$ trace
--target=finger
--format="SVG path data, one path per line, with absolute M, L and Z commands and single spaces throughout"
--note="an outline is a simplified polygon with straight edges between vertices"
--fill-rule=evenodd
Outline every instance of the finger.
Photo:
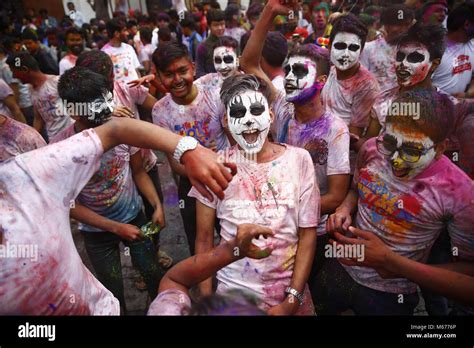
M 337 214 L 335 214 L 333 219 L 334 225 L 334 229 L 332 230 L 341 230 L 342 226 L 342 217 Z
M 374 236 L 374 234 L 370 232 L 358 229 L 358 228 L 351 226 L 348 228 L 350 232 L 364 239 L 369 240 L 370 238 Z
M 129 115 L 131 117 L 135 116 L 134 115 L 133 111 L 129 108 L 128 107 L 124 107 L 123 109 L 125 113 Z
M 254 238 L 258 238 L 261 236 L 263 236 L 265 238 L 269 236 L 273 236 L 274 234 L 271 228 L 255 225 L 253 229 L 250 231 L 250 235 Z
M 222 200 L 225 197 L 224 192 L 222 188 L 216 181 L 213 177 L 211 178 L 207 177 L 205 182 L 204 183 L 216 196 Z
M 350 225 L 352 221 L 350 217 L 348 215 L 344 220 L 343 225 L 342 223 L 342 227 L 346 232 L 350 226 Z
M 262 259 L 267 257 L 270 256 L 273 250 L 273 248 L 268 247 L 264 249 L 262 249 L 258 248 L 255 244 L 252 243 L 251 246 L 254 248 L 247 253 L 248 257 L 255 259 Z
M 213 201 L 213 197 L 209 190 L 207 189 L 205 185 L 201 184 L 200 182 L 190 178 L 190 180 L 192 184 L 198 191 L 201 194 L 209 201 L 211 202 Z
M 327 232 L 332 232 L 334 228 L 334 214 L 333 214 L 331 215 L 330 215 L 328 219 L 326 224 L 326 228 Z
M 356 238 L 352 238 L 345 236 L 338 232 L 335 232 L 334 235 L 338 241 L 343 243 L 346 244 L 362 244 L 364 243 L 360 240 Z
M 224 190 L 227 189 L 229 181 L 227 180 L 220 169 L 221 169 L 219 166 L 218 170 L 214 171 L 213 172 L 212 176 L 220 187 Z
M 136 80 L 132 81 L 131 81 L 127 83 L 129 86 L 134 87 L 138 85 L 140 83 Z
M 230 169 L 231 169 L 231 175 L 234 176 L 237 172 L 237 165 L 235 163 L 227 162 L 222 164 L 224 165 L 224 166 Z

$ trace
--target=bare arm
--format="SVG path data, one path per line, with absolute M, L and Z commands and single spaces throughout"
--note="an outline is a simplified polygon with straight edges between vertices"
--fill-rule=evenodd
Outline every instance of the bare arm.
M 342 232 L 347 231 L 349 227 L 352 223 L 352 216 L 355 212 L 357 207 L 358 198 L 358 194 L 353 184 L 344 200 L 339 207 L 337 207 L 334 213 L 330 215 L 327 222 L 326 229 L 329 232 L 333 232 L 337 231 Z
M 187 177 L 187 174 L 184 166 L 176 161 L 177 160 L 174 160 L 173 156 L 169 154 L 167 154 L 167 158 L 171 168 L 172 168 L 173 171 L 181 176 Z
M 14 96 L 7 96 L 3 101 L 3 103 L 7 106 L 11 113 L 14 119 L 18 121 L 27 124 L 26 120 L 17 103 Z
M 35 109 L 34 111 L 34 115 L 33 128 L 40 133 L 41 133 L 42 130 L 44 126 L 44 122 L 40 115 L 39 114 Z
M 196 200 L 196 237 L 195 248 L 196 254 L 202 254 L 207 252 L 214 247 L 214 231 L 215 219 L 216 211 Z M 210 277 L 201 282 L 199 285 L 199 288 L 202 295 L 208 295 L 212 293 L 212 278 Z
M 340 174 L 338 175 L 332 175 L 328 176 L 328 192 L 321 196 L 321 215 L 333 213 L 335 210 L 344 200 L 348 191 L 350 182 L 350 174 Z

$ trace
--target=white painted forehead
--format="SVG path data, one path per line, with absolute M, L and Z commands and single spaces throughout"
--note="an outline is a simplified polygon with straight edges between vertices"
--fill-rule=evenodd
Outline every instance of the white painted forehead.
M 214 49 L 214 55 L 218 55 L 231 54 L 235 55 L 236 54 L 233 48 L 225 46 L 219 46 Z
M 340 32 L 336 34 L 334 38 L 334 42 L 343 42 L 356 43 L 360 44 L 361 43 L 361 39 L 356 34 L 344 32 Z
M 429 53 L 427 48 L 424 44 L 420 43 L 405 43 L 398 46 L 398 48 L 399 51 L 411 51 L 409 52 L 418 51 L 422 51 L 427 52 Z
M 233 97 L 232 98 L 228 106 L 241 99 L 244 104 L 250 104 L 256 101 L 260 102 L 266 106 L 268 105 L 267 99 L 265 97 L 261 92 L 252 90 L 247 90 L 243 92 L 238 94 Z
M 395 129 L 391 123 L 387 123 L 386 125 L 385 132 L 390 135 L 394 136 L 397 140 L 398 146 L 400 146 L 404 142 L 420 143 L 421 144 L 426 148 L 430 147 L 435 144 L 433 142 L 429 137 L 429 136 L 423 134 L 423 138 L 415 137 L 411 136 L 405 132 Z
M 314 61 L 311 58 L 307 57 L 301 56 L 295 55 L 297 56 L 292 56 L 288 58 L 287 59 L 284 64 L 284 65 L 289 64 L 301 63 L 302 64 L 315 65 Z

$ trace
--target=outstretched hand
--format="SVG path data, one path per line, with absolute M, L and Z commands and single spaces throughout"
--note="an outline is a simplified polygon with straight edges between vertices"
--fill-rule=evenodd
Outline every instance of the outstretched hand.
M 397 278 L 396 274 L 389 270 L 389 256 L 394 253 L 378 236 L 371 232 L 361 230 L 351 226 L 348 230 L 359 238 L 352 238 L 345 236 L 338 232 L 333 233 L 336 241 L 331 239 L 330 244 L 336 243 L 337 245 L 358 244 L 363 245 L 363 257 L 361 261 L 358 257 L 338 259 L 340 262 L 349 266 L 363 266 L 372 268 L 376 270 L 382 278 Z
M 245 223 L 238 226 L 236 238 L 235 239 L 237 247 L 241 256 L 256 259 L 260 259 L 268 257 L 272 253 L 272 248 L 266 248 L 262 250 L 254 244 L 252 242 L 253 239 L 257 239 L 261 236 L 266 239 L 268 236 L 272 236 L 273 234 L 272 230 L 269 228 L 254 224 L 249 224 Z
M 220 163 L 218 160 L 218 155 L 213 151 L 199 145 L 193 150 L 186 151 L 182 156 L 181 160 L 184 166 L 189 179 L 193 186 L 205 197 L 210 201 L 213 201 L 213 197 L 207 188 L 208 188 L 217 195 L 220 199 L 224 199 L 224 190 L 228 187 L 228 183 L 232 180 L 237 171 L 236 163 Z
M 275 15 L 289 15 L 290 11 L 294 10 L 298 7 L 299 1 L 297 0 L 269 0 L 267 4 Z
M 147 75 L 135 80 L 131 81 L 127 83 L 130 87 L 134 87 L 143 85 L 147 85 L 156 78 L 154 74 L 149 74 L 151 75 Z

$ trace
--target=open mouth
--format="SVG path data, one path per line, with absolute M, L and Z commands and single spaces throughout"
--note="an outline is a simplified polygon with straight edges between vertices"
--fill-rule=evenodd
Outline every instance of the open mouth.
M 295 91 L 299 90 L 300 89 L 295 86 L 295 85 L 287 83 L 284 87 L 287 94 L 290 94 L 294 92 Z
M 348 63 L 348 59 L 346 58 L 342 58 L 337 60 L 341 65 L 344 65 Z
M 181 92 L 185 90 L 186 90 L 186 84 L 184 81 L 172 86 L 172 90 L 176 92 Z
M 395 168 L 392 166 L 391 165 L 392 172 L 395 177 L 402 178 L 408 175 L 410 171 L 410 169 L 408 168 Z
M 252 129 L 254 130 L 247 130 L 242 132 L 241 134 L 244 139 L 248 145 L 253 146 L 251 145 L 256 145 L 261 131 L 257 129 Z
M 219 72 L 220 73 L 223 75 L 227 75 L 233 70 L 229 68 L 224 68 L 226 69 L 220 69 Z
M 408 71 L 404 70 L 397 70 L 396 73 L 397 77 L 402 80 L 405 80 L 411 77 L 411 75 Z

